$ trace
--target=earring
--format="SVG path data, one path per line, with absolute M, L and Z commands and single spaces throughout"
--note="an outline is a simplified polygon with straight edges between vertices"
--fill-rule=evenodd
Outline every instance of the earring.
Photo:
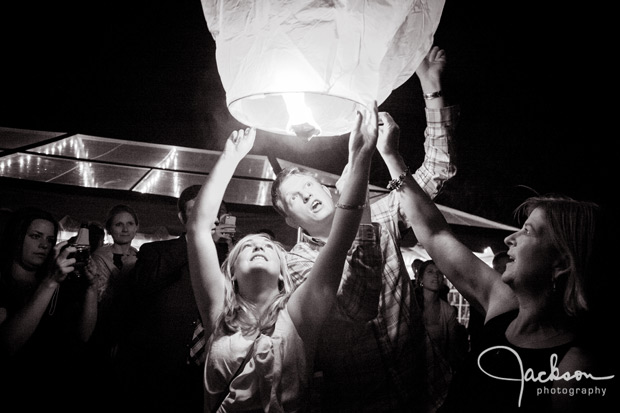
M 552 279 L 552 293 L 556 293 L 556 280 L 554 279 Z

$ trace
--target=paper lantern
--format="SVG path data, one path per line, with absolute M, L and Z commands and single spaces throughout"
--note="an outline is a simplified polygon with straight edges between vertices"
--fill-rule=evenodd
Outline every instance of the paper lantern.
M 411 77 L 432 46 L 434 35 L 446 0 L 350 0 L 279 0 L 236 1 L 224 0 L 201 0 L 208 27 L 216 43 L 216 60 L 230 113 L 241 123 L 274 133 L 301 136 L 309 139 L 313 136 L 336 136 L 349 132 L 359 105 L 369 106 L 375 99 L 379 105 L 398 87 Z

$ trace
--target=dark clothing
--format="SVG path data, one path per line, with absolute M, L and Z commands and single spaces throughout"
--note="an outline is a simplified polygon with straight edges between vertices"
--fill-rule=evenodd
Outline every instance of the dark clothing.
M 123 393 L 135 411 L 163 412 L 203 412 L 202 367 L 188 362 L 189 347 L 199 314 L 191 284 L 188 265 L 186 240 L 184 235 L 176 239 L 146 243 L 141 246 L 134 271 L 131 275 L 132 309 L 125 335 L 121 340 L 118 356 Z
M 475 308 L 470 306 L 470 314 L 469 323 L 467 329 L 468 331 L 471 351 L 477 354 L 482 350 L 481 343 L 481 336 L 484 325 L 484 315 L 480 311 Z
M 562 381 L 562 379 L 536 380 L 524 378 L 529 368 L 534 377 L 549 378 L 552 369 L 552 356 L 557 354 L 557 361 L 553 364 L 557 367 L 570 348 L 576 345 L 576 341 L 555 347 L 534 349 L 517 347 L 507 340 L 505 334 L 507 327 L 517 317 L 518 309 L 495 317 L 487 322 L 483 327 L 479 352 L 472 352 L 464 371 L 455 380 L 448 399 L 440 411 L 441 413 L 470 411 L 483 412 L 518 412 L 523 413 L 552 411 L 551 403 L 554 383 Z M 573 402 L 585 402 L 584 406 L 599 406 L 604 399 L 601 394 L 584 397 L 577 395 L 564 394 L 559 397 L 567 397 Z M 606 386 L 606 382 L 581 378 L 579 387 L 586 390 Z M 506 380 L 490 377 L 491 375 L 501 378 L 510 378 L 514 380 Z M 523 396 L 519 395 L 523 383 Z
M 85 287 L 75 282 L 65 281 L 58 288 L 36 329 L 25 345 L 12 356 L 8 356 L 5 349 L 0 348 L 0 398 L 3 412 L 59 411 L 66 412 L 76 412 L 83 411 L 87 398 L 85 392 L 88 386 L 84 379 L 86 373 L 84 361 L 84 343 L 78 340 L 77 331 L 78 317 L 81 313 Z M 36 285 L 26 286 L 14 281 L 9 275 L 0 279 L 0 307 L 5 308 L 10 316 L 23 307 L 36 288 Z

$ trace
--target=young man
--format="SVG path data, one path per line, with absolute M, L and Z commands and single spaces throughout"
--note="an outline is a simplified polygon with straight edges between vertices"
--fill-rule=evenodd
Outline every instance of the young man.
M 405 211 L 400 206 L 400 191 L 393 192 L 370 206 L 371 234 L 380 238 L 383 254 L 383 269 L 380 280 L 371 273 L 355 274 L 345 265 L 339 293 L 338 307 L 325 325 L 323 339 L 319 346 L 316 364 L 323 374 L 322 404 L 325 411 L 434 411 L 445 399 L 448 383 L 431 383 L 427 381 L 427 365 L 441 363 L 442 359 L 431 359 L 427 350 L 432 347 L 424 328 L 420 310 L 412 293 L 409 275 L 400 250 L 401 234 L 400 228 L 409 226 Z M 272 188 L 272 201 L 276 210 L 283 215 L 290 226 L 304 229 L 304 239 L 292 248 L 287 258 L 289 269 L 299 285 L 304 281 L 318 254 L 328 240 L 335 208 L 331 193 L 312 176 L 302 171 L 285 169 L 279 175 Z M 446 63 L 444 51 L 434 46 L 417 70 L 426 102 L 427 123 L 424 164 L 412 176 L 430 197 L 435 197 L 444 183 L 457 172 L 450 160 L 449 144 L 457 112 L 457 107 L 445 107 L 441 91 L 441 75 Z M 393 177 L 388 189 L 398 189 L 410 170 L 398 152 L 399 128 L 388 113 L 381 113 L 377 148 Z M 339 185 L 346 184 L 346 168 Z

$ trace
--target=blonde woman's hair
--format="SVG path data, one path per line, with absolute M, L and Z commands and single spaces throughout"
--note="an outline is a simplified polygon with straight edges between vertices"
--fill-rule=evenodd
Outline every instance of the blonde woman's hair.
M 272 240 L 265 234 L 250 234 L 239 240 L 230 251 L 221 267 L 222 272 L 227 280 L 225 287 L 225 300 L 224 311 L 217 325 L 221 332 L 228 333 L 240 331 L 245 335 L 254 335 L 259 331 L 270 334 L 275 324 L 279 311 L 283 309 L 294 289 L 294 285 L 288 272 L 285 249 L 281 243 Z M 280 291 L 263 315 L 256 314 L 254 305 L 246 300 L 236 291 L 234 279 L 234 265 L 239 255 L 242 245 L 246 242 L 258 238 L 263 238 L 274 245 L 280 262 L 280 274 L 279 287 Z

